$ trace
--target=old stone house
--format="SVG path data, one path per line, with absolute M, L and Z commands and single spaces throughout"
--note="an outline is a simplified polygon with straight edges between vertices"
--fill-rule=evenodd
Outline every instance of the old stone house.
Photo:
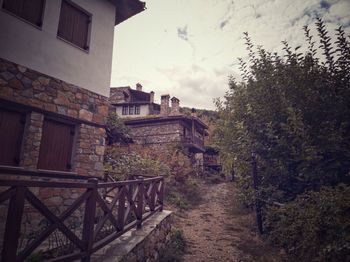
M 154 92 L 149 93 L 142 91 L 140 83 L 134 90 L 129 87 L 125 88 L 111 88 L 111 110 L 116 112 L 120 117 L 124 118 L 124 124 L 131 128 L 132 138 L 135 144 L 154 148 L 154 151 L 158 149 L 160 153 L 168 148 L 172 145 L 179 145 L 184 147 L 187 151 L 188 156 L 198 165 L 202 166 L 203 160 L 203 154 L 205 151 L 204 142 L 204 138 L 207 134 L 207 125 L 198 118 L 194 112 L 191 116 L 185 115 L 180 113 L 180 100 L 174 96 L 171 100 L 169 95 L 162 95 L 160 105 L 154 103 Z M 160 110 L 150 110 L 150 108 L 155 108 Z M 135 109 L 140 105 L 140 109 Z
M 111 71 L 114 30 L 115 25 L 144 10 L 145 4 L 137 0 L 122 1 L 102 0 L 39 0 L 35 1 L 21 0 L 0 0 L 0 160 L 0 165 L 33 169 L 63 171 L 75 174 L 102 177 L 103 171 L 103 157 L 105 145 L 105 118 L 108 113 L 108 101 Z
M 124 87 L 110 88 L 110 103 L 112 104 L 115 111 L 121 118 L 127 117 L 132 118 L 136 117 L 140 117 L 150 115 L 156 115 L 160 113 L 160 105 L 154 102 L 154 92 L 152 91 L 149 93 L 142 91 L 142 84 L 136 84 L 136 89 L 132 89 L 132 88 L 128 86 Z

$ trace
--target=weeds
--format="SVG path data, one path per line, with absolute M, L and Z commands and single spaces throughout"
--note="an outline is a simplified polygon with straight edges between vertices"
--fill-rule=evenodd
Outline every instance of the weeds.
M 183 231 L 179 229 L 175 228 L 171 231 L 170 235 L 170 239 L 169 243 L 160 255 L 159 261 L 162 262 L 174 262 L 181 261 L 181 258 L 186 248 L 186 241 L 183 234 Z

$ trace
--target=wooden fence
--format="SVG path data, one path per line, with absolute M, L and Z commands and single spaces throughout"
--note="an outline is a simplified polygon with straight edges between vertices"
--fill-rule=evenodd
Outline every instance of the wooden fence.
M 50 172 L 50 181 L 21 179 L 0 179 L 0 205 L 7 210 L 6 220 L 0 223 L 5 223 L 2 244 L 1 261 L 24 261 L 34 255 L 50 261 L 71 261 L 79 259 L 83 261 L 89 261 L 92 254 L 134 227 L 141 228 L 142 222 L 158 211 L 162 211 L 163 207 L 164 183 L 163 177 L 141 178 L 134 180 L 115 182 L 100 181 L 96 178 L 79 177 L 79 181 L 67 181 L 69 177 L 63 179 L 61 175 L 54 179 L 55 175 Z M 53 190 L 59 189 L 66 190 L 73 190 L 76 197 L 71 200 L 71 204 L 64 206 L 62 211 L 57 214 L 39 197 L 42 188 Z M 28 206 L 35 209 L 45 220 L 45 224 L 24 246 L 20 244 L 23 233 L 20 228 L 23 227 L 25 210 Z M 67 222 L 72 214 L 78 210 L 82 210 L 80 221 L 74 221 L 80 226 L 80 230 L 73 230 Z M 47 243 L 54 232 L 59 232 L 60 236 L 53 248 Z M 0 168 L 0 173 L 17 173 L 12 170 L 6 172 Z M 43 172 L 38 175 L 48 180 Z M 64 237 L 65 241 L 61 241 Z

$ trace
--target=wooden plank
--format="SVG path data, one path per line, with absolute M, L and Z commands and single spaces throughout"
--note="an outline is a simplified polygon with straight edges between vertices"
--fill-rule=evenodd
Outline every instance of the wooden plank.
M 23 213 L 25 196 L 25 192 L 27 189 L 23 187 L 17 187 L 14 196 L 10 200 L 7 215 L 3 246 L 2 255 L 2 259 L 0 259 L 4 262 L 11 262 L 17 260 L 17 251 L 20 234 L 22 217 Z
M 71 162 L 73 145 L 74 131 L 75 127 L 74 126 L 59 122 L 48 119 L 45 119 L 44 123 L 41 143 L 38 164 L 38 169 L 55 170 L 66 171 L 70 171 L 72 166 Z
M 25 115 L 21 113 L 15 111 L 7 110 L 0 108 L 0 149 L 1 147 L 0 154 L 0 164 L 3 165 L 14 166 L 18 166 L 20 158 L 20 153 L 23 135 L 25 120 Z
M 48 227 L 42 232 L 41 232 L 39 236 L 22 251 L 19 256 L 19 260 L 22 261 L 26 259 L 42 242 L 46 240 L 46 238 L 59 226 L 55 223 L 53 223 Z M 59 216 L 59 220 L 63 222 L 67 218 L 78 208 L 79 208 L 84 201 L 90 196 L 90 193 L 88 190 L 73 202 L 71 206 L 67 209 Z
M 125 187 L 122 187 L 121 189 L 121 193 L 118 202 L 118 209 L 117 213 L 118 215 L 117 220 L 118 224 L 118 228 L 121 232 L 124 228 L 124 224 L 125 210 L 125 205 L 126 191 Z
M 87 190 L 90 192 L 90 196 L 87 200 L 85 206 L 83 229 L 82 237 L 84 245 L 83 246 L 81 250 L 85 252 L 85 256 L 81 259 L 81 261 L 88 262 L 90 261 L 90 257 L 93 245 L 94 237 L 94 225 L 96 213 L 97 198 L 98 196 L 97 186 L 98 180 L 96 179 L 90 179 L 89 182 L 95 184 L 95 187 Z

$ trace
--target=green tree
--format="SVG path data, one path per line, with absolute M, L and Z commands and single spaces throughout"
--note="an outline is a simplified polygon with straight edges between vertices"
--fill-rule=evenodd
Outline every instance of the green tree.
M 349 38 L 340 26 L 336 31 L 336 38 L 334 42 L 329 35 L 322 20 L 318 19 L 316 23 L 320 45 L 316 48 L 316 42 L 306 26 L 304 30 L 308 48 L 305 54 L 299 52 L 300 46 L 293 49 L 285 41 L 282 55 L 270 52 L 261 47 L 255 48 L 247 33 L 244 33 L 248 52 L 248 60 L 239 59 L 243 82 L 237 83 L 232 77 L 229 82 L 229 90 L 223 100 L 216 101 L 220 119 L 217 125 L 216 138 L 228 167 L 233 166 L 240 191 L 240 198 L 248 205 L 252 205 L 255 193 L 252 189 L 251 168 L 252 152 L 256 155 L 261 186 L 258 193 L 265 199 L 282 202 L 294 201 L 301 194 L 311 191 L 319 191 L 321 187 L 327 186 L 331 188 L 341 183 L 349 186 L 350 178 L 350 47 Z

